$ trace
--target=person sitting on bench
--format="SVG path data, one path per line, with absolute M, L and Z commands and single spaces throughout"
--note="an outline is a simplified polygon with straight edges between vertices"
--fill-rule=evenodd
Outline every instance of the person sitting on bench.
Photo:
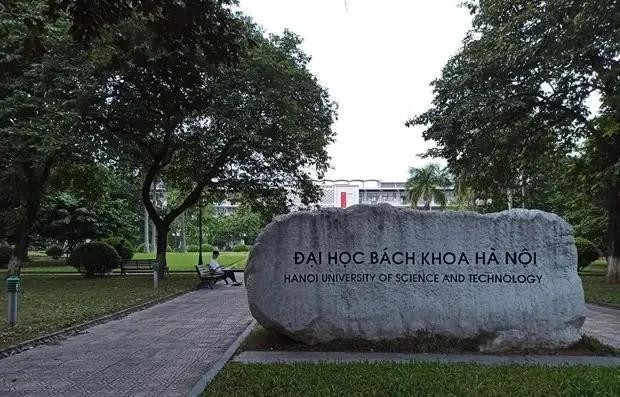
M 219 257 L 219 251 L 213 251 L 212 258 L 209 264 L 211 271 L 215 273 L 218 272 L 223 272 L 225 278 L 229 278 L 232 282 L 231 286 L 239 286 L 242 284 L 236 280 L 235 276 L 234 271 L 221 267 L 216 259 Z

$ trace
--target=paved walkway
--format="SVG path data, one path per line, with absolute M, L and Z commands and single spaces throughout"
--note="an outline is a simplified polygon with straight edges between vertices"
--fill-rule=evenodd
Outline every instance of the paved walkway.
M 248 307 L 245 288 L 220 286 L 214 290 L 201 290 L 192 292 L 142 311 L 131 314 L 124 318 L 96 326 L 57 345 L 46 345 L 0 360 L 0 396 L 136 396 L 186 396 L 194 385 L 234 341 L 252 320 Z
M 582 329 L 585 334 L 591 336 L 608 345 L 618 348 L 620 348 L 620 309 L 616 309 L 607 307 L 586 304 L 586 320 Z

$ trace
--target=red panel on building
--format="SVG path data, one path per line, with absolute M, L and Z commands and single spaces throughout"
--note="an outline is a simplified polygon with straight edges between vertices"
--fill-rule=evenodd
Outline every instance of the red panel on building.
M 347 196 L 346 192 L 341 192 L 340 197 L 340 204 L 341 208 L 346 208 L 347 206 Z

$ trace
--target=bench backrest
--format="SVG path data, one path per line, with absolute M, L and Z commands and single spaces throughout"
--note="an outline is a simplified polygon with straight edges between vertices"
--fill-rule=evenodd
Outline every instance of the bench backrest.
M 146 269 L 152 269 L 157 260 L 153 259 L 139 259 L 137 260 L 127 260 L 123 261 L 122 266 L 124 268 Z
M 197 265 L 196 268 L 197 271 L 200 276 L 206 276 L 211 274 L 210 269 L 205 265 Z

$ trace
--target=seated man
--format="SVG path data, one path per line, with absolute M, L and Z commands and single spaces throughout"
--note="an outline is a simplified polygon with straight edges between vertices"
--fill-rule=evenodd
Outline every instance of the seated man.
M 242 284 L 236 280 L 235 276 L 234 271 L 227 269 L 221 267 L 216 259 L 219 257 L 219 251 L 215 250 L 212 255 L 212 258 L 209 264 L 211 271 L 215 273 L 220 272 L 224 273 L 225 278 L 229 278 L 232 282 L 231 286 L 239 286 Z

